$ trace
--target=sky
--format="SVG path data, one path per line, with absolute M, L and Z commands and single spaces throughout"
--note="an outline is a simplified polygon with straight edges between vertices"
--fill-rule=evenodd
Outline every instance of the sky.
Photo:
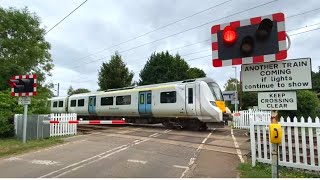
M 45 81 L 60 85 L 59 96 L 66 96 L 68 89 L 71 85 L 74 89 L 85 88 L 95 92 L 99 87 L 97 82 L 98 74 L 102 62 L 108 62 L 113 54 L 118 51 L 130 70 L 135 73 L 133 80 L 139 81 L 139 73 L 152 53 L 168 50 L 173 54 L 179 53 L 188 63 L 192 67 L 196 67 L 204 70 L 207 76 L 216 80 L 222 89 L 224 85 L 230 77 L 235 78 L 235 68 L 229 66 L 216 68 L 212 66 L 210 32 L 212 26 L 218 24 L 281 12 L 285 14 L 286 20 L 286 29 L 291 41 L 287 59 L 292 59 L 308 57 L 312 58 L 312 71 L 318 71 L 320 53 L 317 48 L 320 41 L 320 30 L 316 30 L 305 33 L 297 34 L 298 33 L 320 28 L 320 0 L 307 0 L 303 1 L 293 0 L 205 0 L 198 1 L 191 0 L 89 0 L 46 35 L 46 39 L 51 45 L 51 53 L 54 65 L 51 77 Z M 27 6 L 30 11 L 36 13 L 41 19 L 41 27 L 48 30 L 62 19 L 85 0 L 76 0 L 61 1 L 53 0 L 0 0 L 0 6 L 6 8 L 10 7 L 21 8 Z M 236 74 L 238 79 L 240 78 L 240 65 L 238 65 Z M 255 8 L 251 8 L 268 2 L 268 4 Z M 164 26 L 166 27 L 153 31 Z M 181 19 L 183 21 L 175 22 Z M 251 10 L 243 11 L 250 8 Z

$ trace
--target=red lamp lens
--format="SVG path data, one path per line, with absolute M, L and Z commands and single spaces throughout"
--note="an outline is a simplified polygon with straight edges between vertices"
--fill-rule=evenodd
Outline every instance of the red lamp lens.
M 225 43 L 229 44 L 229 45 L 234 43 L 236 40 L 237 36 L 236 32 L 234 28 L 230 26 L 228 26 L 224 28 L 223 35 L 223 39 Z

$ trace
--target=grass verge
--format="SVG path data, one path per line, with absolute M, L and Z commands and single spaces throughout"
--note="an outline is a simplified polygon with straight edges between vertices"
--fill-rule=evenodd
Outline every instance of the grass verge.
M 252 167 L 250 163 L 241 163 L 238 169 L 240 173 L 240 177 L 243 178 L 271 178 L 271 172 L 272 174 L 271 165 L 268 164 L 258 163 L 257 163 L 255 167 Z M 282 178 L 319 178 L 320 176 L 320 174 L 318 174 L 302 170 L 295 169 L 283 167 L 279 167 L 279 177 Z
M 54 137 L 52 138 L 45 139 L 39 140 L 30 140 L 25 144 L 23 144 L 21 140 L 13 139 L 15 138 L 4 139 L 0 139 L 0 158 L 11 155 L 19 154 L 46 147 L 49 147 L 54 145 L 63 143 L 64 142 L 62 138 L 60 137 Z

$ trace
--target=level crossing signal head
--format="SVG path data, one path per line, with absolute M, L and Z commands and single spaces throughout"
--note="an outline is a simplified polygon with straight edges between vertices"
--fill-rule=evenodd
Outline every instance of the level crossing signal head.
M 9 81 L 9 83 L 11 87 L 11 95 L 14 96 L 35 96 L 37 93 L 36 89 L 37 85 L 36 79 L 37 79 L 36 75 L 35 74 L 33 75 L 25 75 L 13 76 Z
M 287 47 L 285 25 L 285 18 L 283 13 L 277 13 L 275 14 L 258 17 L 222 24 L 212 26 L 211 30 L 212 46 L 212 62 L 214 67 L 228 66 L 246 64 L 259 63 L 283 60 L 287 58 Z

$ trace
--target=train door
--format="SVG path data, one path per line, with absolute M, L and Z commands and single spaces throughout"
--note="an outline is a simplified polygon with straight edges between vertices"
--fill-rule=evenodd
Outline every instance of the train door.
M 148 115 L 152 113 L 152 107 L 151 109 L 152 99 L 152 95 L 151 91 L 142 91 L 144 92 L 139 92 L 139 102 L 138 107 L 140 115 L 141 114 Z
M 96 96 L 91 96 L 89 97 L 88 110 L 89 114 L 95 114 L 96 112 Z
M 196 91 L 195 93 L 196 87 L 195 89 L 196 85 L 194 84 L 186 84 L 185 97 L 185 103 L 187 115 L 188 115 L 192 116 L 197 115 L 196 110 L 196 96 L 195 98 Z

